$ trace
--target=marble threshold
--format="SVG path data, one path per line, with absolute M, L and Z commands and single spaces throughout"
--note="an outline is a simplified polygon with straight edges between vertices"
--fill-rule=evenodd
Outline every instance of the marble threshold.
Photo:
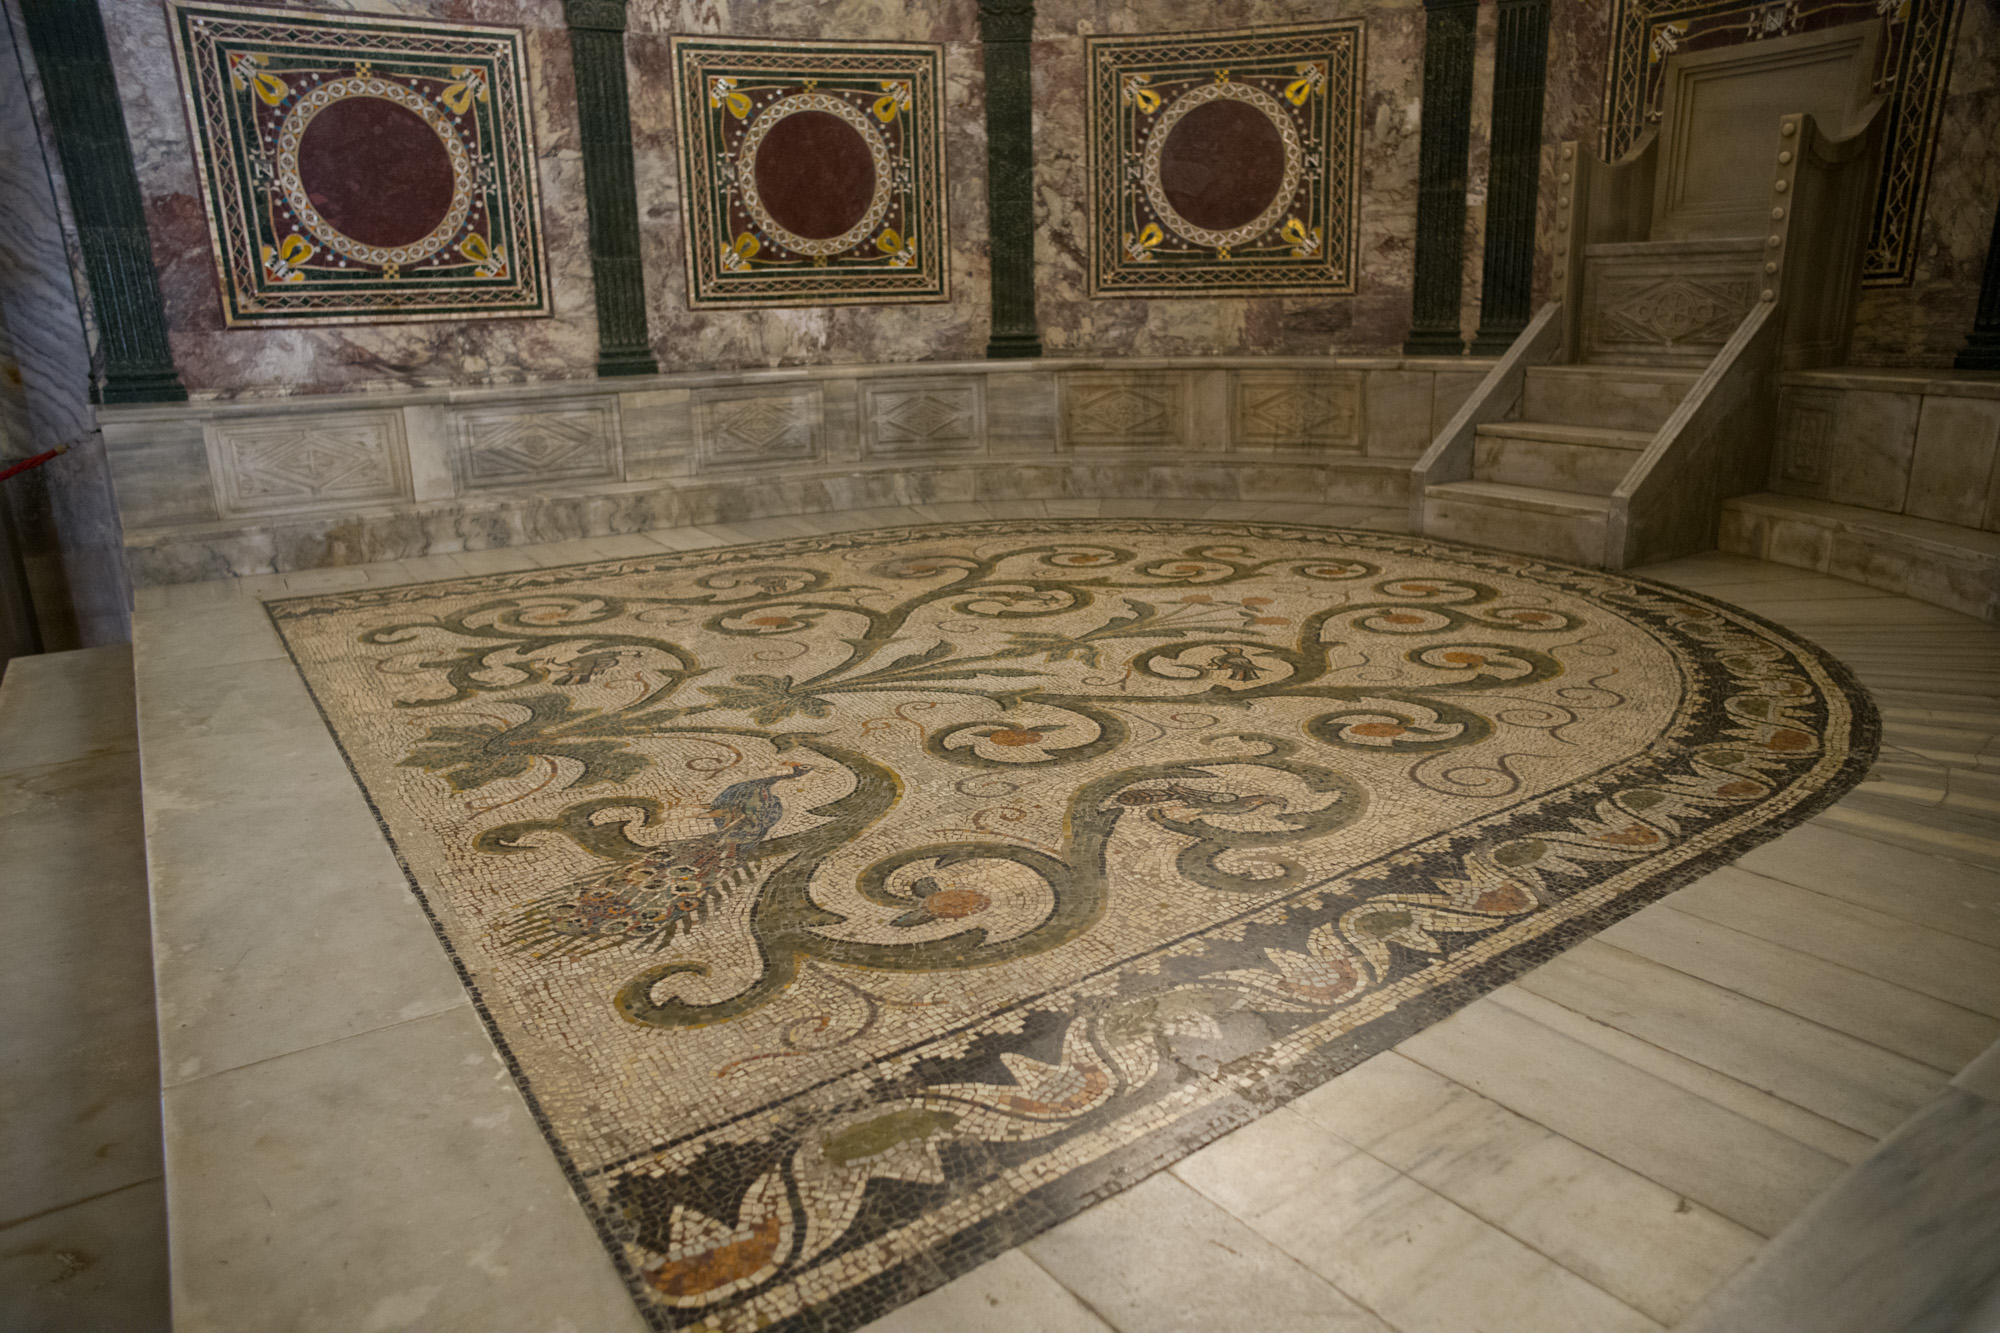
M 2000 627 L 1830 577 L 1713 553 L 1639 571 L 1737 603 L 1812 637 L 1846 660 L 1882 706 L 1886 737 L 1871 780 L 1815 818 L 1311 1092 L 877 1322 L 876 1330 L 1330 1329 L 1649 1330 L 1681 1322 L 2000 1035 Z M 901 524 L 1049 515 L 1265 519 L 1401 530 L 1406 509 L 1257 501 L 1057 500 L 945 504 L 788 517 L 138 589 L 135 658 L 159 1019 L 175 1320 L 180 1329 L 643 1329 L 262 610 L 260 598 Z

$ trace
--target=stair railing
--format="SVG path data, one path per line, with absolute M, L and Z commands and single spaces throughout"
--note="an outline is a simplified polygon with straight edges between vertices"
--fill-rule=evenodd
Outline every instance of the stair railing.
M 1727 498 L 1766 489 L 1775 432 L 1779 371 L 1824 364 L 1843 356 L 1860 284 L 1861 262 L 1885 126 L 1880 100 L 1868 106 L 1854 131 L 1838 137 L 1824 134 L 1809 113 L 1780 118 L 1761 292 L 1758 300 L 1615 490 L 1607 528 L 1604 564 L 1616 569 L 1711 549 L 1715 545 L 1721 505 Z
M 1413 465 L 1410 485 L 1411 531 L 1423 532 L 1425 486 L 1472 479 L 1477 426 L 1506 418 L 1520 403 L 1528 367 L 1548 363 L 1555 355 L 1563 335 L 1562 302 L 1544 305 Z

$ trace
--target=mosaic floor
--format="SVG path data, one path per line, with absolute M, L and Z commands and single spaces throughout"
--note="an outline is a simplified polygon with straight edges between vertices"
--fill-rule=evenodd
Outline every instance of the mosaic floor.
M 1800 819 L 1853 784 L 1873 751 L 1872 712 L 1838 667 L 1811 646 L 1730 607 L 1630 578 L 1382 534 L 1247 523 L 1099 519 L 971 524 L 831 536 L 273 602 L 270 610 L 641 1308 L 658 1328 L 852 1328 L 1450 1013 L 1470 999 Z

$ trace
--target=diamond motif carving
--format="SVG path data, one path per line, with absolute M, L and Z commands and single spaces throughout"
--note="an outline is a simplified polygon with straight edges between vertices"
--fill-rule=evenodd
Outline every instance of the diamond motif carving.
M 1592 342 L 1594 349 L 1710 354 L 1720 349 L 1758 297 L 1755 276 L 1745 273 L 1681 275 L 1651 273 L 1603 274 L 1593 283 Z
M 400 413 L 384 412 L 363 414 L 333 414 L 274 423 L 210 427 L 210 455 L 219 491 L 218 504 L 225 514 L 285 510 L 407 497 L 409 491 L 407 462 Z
M 460 473 L 463 484 L 472 489 L 561 480 L 616 479 L 619 474 L 619 421 L 615 404 L 595 403 L 544 410 L 490 409 L 462 413 L 456 416 Z
M 1171 374 L 1084 373 L 1065 375 L 1061 382 L 1063 442 L 1067 448 L 1184 448 L 1186 441 L 1187 392 L 1185 378 Z
M 1235 443 L 1238 448 L 1252 450 L 1307 449 L 1359 449 L 1360 385 L 1359 376 L 1317 374 L 1309 372 L 1245 371 L 1234 375 L 1233 388 Z
M 739 390 L 706 391 L 695 395 L 699 467 L 705 471 L 720 468 L 754 468 L 820 460 L 824 453 L 824 426 L 821 393 L 816 384 L 750 393 Z
M 939 454 L 969 454 L 983 451 L 985 443 L 983 383 L 976 380 L 928 381 L 875 382 L 862 385 L 862 431 L 865 457 L 897 457 Z

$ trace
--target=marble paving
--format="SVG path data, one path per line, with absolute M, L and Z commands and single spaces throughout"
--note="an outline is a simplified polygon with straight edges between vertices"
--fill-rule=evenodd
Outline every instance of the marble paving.
M 1639 579 L 1385 534 L 1265 522 L 1031 518 L 830 534 L 389 586 L 372 581 L 269 603 L 269 611 L 519 1088 L 644 1317 L 656 1328 L 852 1328 L 1225 1135 L 1287 1132 L 1270 1112 L 1835 801 L 1874 758 L 1875 714 L 1843 669 L 1812 644 L 1723 602 Z M 1567 1001 L 1530 992 L 1485 1016 L 1489 1050 Z M 1741 1223 L 1769 1234 L 1781 1218 L 1748 1205 Z

